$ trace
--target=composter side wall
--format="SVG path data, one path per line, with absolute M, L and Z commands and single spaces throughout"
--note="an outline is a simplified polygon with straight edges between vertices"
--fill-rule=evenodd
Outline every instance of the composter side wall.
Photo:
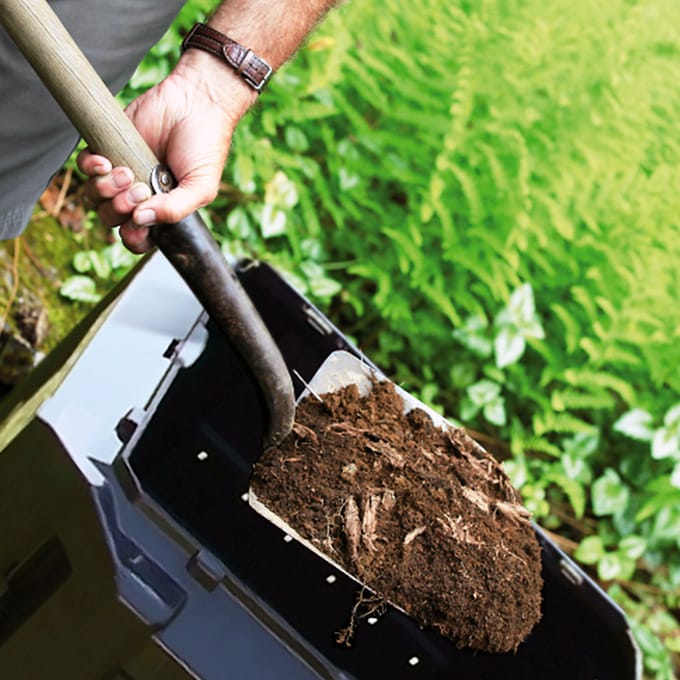
M 0 573 L 4 577 L 0 626 L 0 666 L 4 678 L 102 679 L 118 670 L 120 661 L 138 656 L 149 633 L 146 625 L 119 600 L 109 552 L 88 487 L 51 431 L 38 420 L 33 420 L 0 455 Z

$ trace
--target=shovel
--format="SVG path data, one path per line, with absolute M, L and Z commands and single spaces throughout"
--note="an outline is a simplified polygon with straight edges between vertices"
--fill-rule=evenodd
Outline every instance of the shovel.
M 154 193 L 170 191 L 174 184 L 172 173 L 161 165 L 56 15 L 45 0 L 0 0 L 0 22 L 89 146 L 112 161 L 113 165 L 130 167 L 137 181 L 145 182 Z M 261 318 L 197 212 L 176 224 L 154 226 L 151 231 L 152 239 L 185 281 L 216 324 L 234 345 L 250 369 L 261 391 L 269 412 L 268 424 L 264 436 L 265 448 L 281 442 L 291 430 L 295 411 L 294 394 L 291 378 L 278 348 Z
M 146 182 L 154 192 L 169 191 L 173 184 L 171 173 L 160 165 L 56 16 L 44 0 L 0 0 L 0 20 L 45 84 L 92 149 L 108 157 L 114 164 L 130 167 L 139 181 Z M 248 365 L 261 389 L 269 409 L 269 424 L 265 437 L 265 446 L 279 444 L 291 432 L 295 411 L 295 402 L 290 375 L 276 345 L 263 322 L 198 215 L 194 214 L 178 224 L 158 226 L 152 230 L 152 238 L 194 292 L 218 326 L 233 343 Z M 309 386 L 309 393 L 319 395 L 355 384 L 363 394 L 369 391 L 374 380 L 386 379 L 351 355 L 334 353 L 323 364 Z M 249 493 L 249 500 L 252 507 L 292 535 L 302 540 L 295 531 L 258 499 L 254 493 Z M 430 415 L 436 425 L 446 429 L 446 422 L 421 403 L 398 388 L 406 409 L 420 408 Z M 346 573 L 330 556 L 320 553 L 323 558 Z M 318 552 L 312 544 L 303 540 L 304 545 Z

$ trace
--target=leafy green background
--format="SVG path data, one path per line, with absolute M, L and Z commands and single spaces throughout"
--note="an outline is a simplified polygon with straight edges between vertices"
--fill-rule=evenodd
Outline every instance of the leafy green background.
M 644 654 L 647 676 L 670 680 L 680 651 L 680 275 L 680 136 L 680 4 L 675 0 L 602 0 L 598 3 L 526 0 L 417 0 L 409 4 L 388 0 L 379 5 L 355 1 L 335 10 L 271 84 L 237 130 L 219 198 L 205 214 L 226 252 L 269 260 L 328 313 L 396 381 L 478 434 L 481 442 L 506 459 L 505 466 L 539 523 L 596 576 L 627 613 Z M 142 65 L 121 97 L 125 102 L 163 77 L 176 61 L 182 33 L 214 3 L 194 0 Z M 97 266 L 97 255 L 79 256 L 79 277 Z

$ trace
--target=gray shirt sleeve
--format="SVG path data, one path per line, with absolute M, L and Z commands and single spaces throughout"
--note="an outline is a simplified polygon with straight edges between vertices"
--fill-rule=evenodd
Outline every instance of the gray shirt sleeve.
M 20 235 L 27 224 L 37 200 L 55 173 L 61 168 L 78 141 L 78 134 L 0 26 L 0 161 L 0 240 Z M 52 0 L 51 5 L 112 91 L 117 92 L 127 81 L 151 46 L 160 39 L 184 3 L 183 0 Z

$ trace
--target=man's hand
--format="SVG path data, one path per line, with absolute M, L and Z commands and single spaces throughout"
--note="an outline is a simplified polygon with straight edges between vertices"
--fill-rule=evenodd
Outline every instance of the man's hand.
M 168 78 L 130 104 L 126 111 L 161 163 L 169 166 L 180 186 L 166 194 L 150 195 L 146 185 L 134 183 L 131 170 L 124 168 L 112 168 L 107 158 L 85 151 L 80 154 L 77 165 L 91 178 L 86 184 L 86 199 L 97 208 L 102 221 L 111 226 L 121 225 L 121 237 L 130 250 L 139 253 L 151 249 L 148 225 L 176 222 L 213 200 L 216 195 L 234 129 L 239 120 L 257 98 L 257 94 L 226 65 L 212 55 L 195 49 L 188 49 Z M 210 20 L 212 27 L 254 51 L 276 70 L 293 54 L 307 34 L 336 0 L 223 0 Z
M 112 168 L 109 160 L 86 149 L 78 156 L 78 166 L 91 178 L 84 187 L 88 203 L 95 205 L 103 222 L 109 226 L 121 225 L 120 234 L 126 246 L 137 254 L 152 248 L 148 227 L 153 224 L 174 223 L 215 199 L 235 125 L 258 96 L 247 85 L 210 55 L 190 49 L 182 58 L 171 74 L 162 82 L 132 102 L 128 108 L 127 113 L 160 162 L 171 168 L 179 186 L 169 193 L 152 196 L 146 184 L 135 183 L 132 171 L 127 168 Z

